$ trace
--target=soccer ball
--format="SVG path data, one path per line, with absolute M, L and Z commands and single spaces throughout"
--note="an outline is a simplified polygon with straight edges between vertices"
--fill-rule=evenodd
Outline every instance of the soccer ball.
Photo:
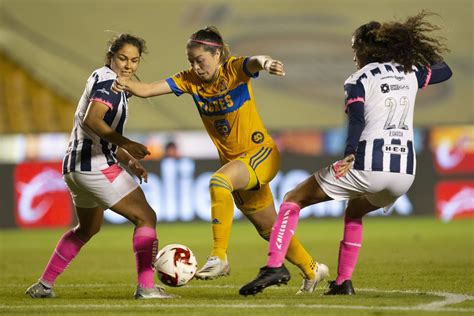
M 188 283 L 194 276 L 197 270 L 197 259 L 189 248 L 180 244 L 171 244 L 164 247 L 158 252 L 154 266 L 160 281 L 169 286 L 176 287 L 182 286 Z

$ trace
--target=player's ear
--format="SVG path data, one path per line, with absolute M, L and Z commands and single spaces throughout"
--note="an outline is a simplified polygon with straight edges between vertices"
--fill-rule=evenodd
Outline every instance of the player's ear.
M 222 50 L 221 49 L 217 49 L 215 55 L 215 56 L 219 61 L 220 59 L 222 54 Z

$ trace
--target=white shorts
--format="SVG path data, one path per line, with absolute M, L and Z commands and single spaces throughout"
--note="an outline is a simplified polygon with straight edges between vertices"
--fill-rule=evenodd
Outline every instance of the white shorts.
M 83 172 L 72 172 L 68 173 L 63 176 L 71 194 L 75 206 L 83 208 L 93 208 L 99 206 L 106 208 L 110 208 L 138 187 L 138 184 L 128 172 L 123 169 L 117 164 L 101 171 Z
M 397 173 L 373 171 L 366 171 L 350 169 L 346 175 L 337 179 L 331 165 L 316 172 L 315 177 L 321 188 L 328 196 L 335 200 L 350 200 L 359 197 L 364 196 L 372 205 L 385 208 L 385 212 L 401 196 L 407 192 L 415 179 L 415 175 Z

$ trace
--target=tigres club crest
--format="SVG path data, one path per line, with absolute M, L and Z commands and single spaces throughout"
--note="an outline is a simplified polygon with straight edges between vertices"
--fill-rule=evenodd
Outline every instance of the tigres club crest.
M 222 79 L 219 83 L 218 85 L 218 89 L 220 93 L 224 92 L 228 90 L 228 85 L 226 81 L 224 80 L 226 79 Z
M 264 140 L 264 134 L 262 132 L 258 131 L 257 131 L 253 133 L 251 137 L 252 137 L 252 141 L 257 144 L 259 144 L 263 142 Z

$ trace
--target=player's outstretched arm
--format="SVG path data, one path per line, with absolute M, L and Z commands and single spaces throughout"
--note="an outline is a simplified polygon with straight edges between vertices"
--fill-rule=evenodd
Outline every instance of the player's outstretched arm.
M 150 97 L 162 95 L 171 93 L 172 91 L 167 82 L 163 80 L 147 83 L 136 81 L 134 81 L 128 78 L 121 77 L 117 77 L 112 86 L 112 90 L 117 93 L 123 91 L 127 91 L 133 94 L 133 95 L 145 98 Z
M 451 78 L 452 74 L 452 70 L 451 69 L 445 62 L 440 62 L 442 63 L 438 63 L 431 66 L 431 76 L 429 81 L 429 85 L 443 82 Z
M 262 70 L 266 70 L 269 73 L 274 75 L 283 76 L 285 75 L 284 66 L 282 62 L 278 60 L 273 59 L 269 56 L 257 55 L 259 56 L 253 56 L 249 58 L 247 64 L 247 68 L 250 73 L 255 73 Z
M 85 126 L 101 138 L 106 140 L 116 145 L 125 149 L 130 155 L 136 159 L 143 159 L 145 156 L 150 154 L 146 146 L 131 140 L 114 131 L 103 119 L 106 113 L 109 109 L 107 105 L 94 101 L 89 104 L 89 106 L 83 120 Z

